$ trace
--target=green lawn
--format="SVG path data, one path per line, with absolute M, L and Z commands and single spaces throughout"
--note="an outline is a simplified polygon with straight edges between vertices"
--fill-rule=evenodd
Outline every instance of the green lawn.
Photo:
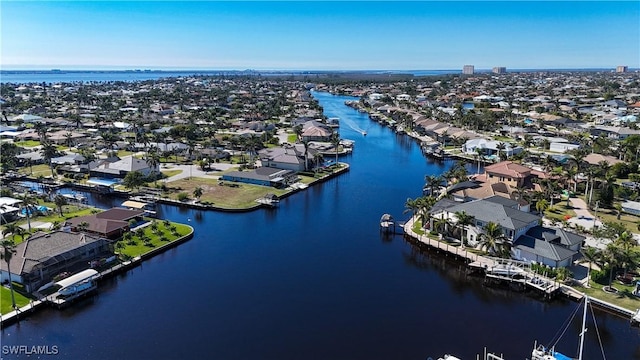
M 4 286 L 0 286 L 0 314 L 6 314 L 13 311 L 11 297 L 10 289 Z M 14 296 L 16 303 L 17 307 L 22 307 L 26 305 L 30 302 L 30 299 L 17 292 L 14 286 Z
M 564 220 L 565 216 L 575 217 L 576 215 L 575 211 L 570 207 L 566 207 L 566 201 L 562 201 L 558 203 L 555 203 L 552 209 L 545 211 L 545 217 L 550 219 L 554 219 L 561 223 Z
M 602 290 L 605 285 L 600 284 L 590 281 L 590 288 L 586 288 L 581 286 L 573 286 L 575 289 L 584 293 L 591 297 L 599 299 L 624 308 L 633 311 L 635 311 L 640 308 L 640 297 L 634 296 L 632 292 L 635 286 L 631 285 L 623 285 L 614 280 L 613 287 L 618 290 L 617 294 L 606 293 Z
M 295 134 L 289 134 L 287 137 L 287 142 L 292 143 L 290 144 L 294 144 L 297 140 L 297 135 Z
M 53 209 L 47 216 L 39 215 L 33 216 L 29 218 L 33 226 L 34 222 L 48 222 L 55 223 L 53 222 L 61 223 L 69 218 L 88 215 L 98 212 L 100 210 L 89 207 L 83 207 L 75 205 L 67 205 L 63 206 L 63 216 L 60 216 L 58 210 L 53 203 L 49 203 L 40 201 L 41 204 Z M 27 225 L 27 218 L 22 218 L 15 223 L 19 226 Z M 18 244 L 24 240 L 19 236 L 15 236 L 15 243 Z M 43 229 L 37 229 L 32 226 L 32 232 L 34 232 Z
M 118 242 L 124 244 L 124 248 L 120 249 L 116 248 L 116 252 L 132 257 L 136 257 L 176 240 L 179 238 L 188 234 L 192 231 L 189 226 L 182 224 L 171 222 L 171 226 L 175 226 L 178 233 L 178 235 L 172 234 L 170 230 L 164 225 L 162 221 L 156 221 L 158 228 L 158 233 L 155 235 L 150 226 L 144 227 L 144 234 L 150 238 L 150 244 L 146 245 L 138 236 L 134 235 L 133 239 L 136 244 L 128 244 L 126 240 L 121 240 Z M 159 240 L 164 233 L 168 241 Z
M 18 170 L 19 173 L 31 176 L 36 178 L 40 176 L 41 175 L 44 177 L 51 176 L 51 170 L 48 164 L 40 164 L 38 165 L 34 165 L 30 167 L 28 166 L 23 167 Z
M 15 145 L 22 147 L 33 147 L 38 146 L 41 144 L 40 141 L 36 140 L 26 140 L 24 141 L 16 142 Z
M 125 150 L 118 150 L 117 152 L 117 156 L 121 158 L 125 156 L 127 156 L 133 154 L 133 152 Z
M 215 206 L 228 209 L 243 209 L 255 206 L 257 204 L 255 200 L 264 196 L 269 193 L 272 193 L 279 196 L 287 192 L 285 190 L 264 186 L 227 182 L 222 182 L 229 185 L 219 185 L 219 180 L 215 179 L 199 178 L 195 178 L 188 179 L 183 179 L 171 182 L 171 192 L 163 195 L 176 200 L 179 193 L 184 192 L 188 194 L 189 198 L 193 199 L 193 192 L 196 187 L 201 187 L 204 192 L 199 202 L 207 202 L 211 203 Z
M 179 169 L 177 170 L 163 170 L 161 171 L 164 176 L 169 177 L 182 173 L 184 171 Z

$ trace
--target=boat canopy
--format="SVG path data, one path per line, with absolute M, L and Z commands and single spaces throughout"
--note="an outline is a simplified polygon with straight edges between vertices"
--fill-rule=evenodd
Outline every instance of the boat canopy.
M 148 205 L 147 203 L 130 200 L 129 200 L 122 202 L 122 206 L 125 207 L 137 209 L 143 209 Z
M 69 277 L 59 281 L 54 284 L 59 286 L 63 289 L 69 286 L 85 281 L 94 277 L 98 275 L 97 271 L 93 269 L 87 269 Z

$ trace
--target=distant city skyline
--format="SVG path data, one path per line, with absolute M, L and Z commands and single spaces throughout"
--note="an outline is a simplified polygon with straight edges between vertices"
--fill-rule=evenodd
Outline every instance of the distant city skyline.
M 56 2 L 48 1 L 26 2 L 3 1 L 0 5 L 1 55 L 1 70 L 96 69 L 114 70 L 135 69 L 176 70 L 425 70 L 462 69 L 464 65 L 474 65 L 476 71 L 504 67 L 508 69 L 566 69 L 593 68 L 614 69 L 622 65 L 631 69 L 640 68 L 640 5 L 637 1 L 501 2 L 472 1 L 428 2 L 246 2 L 242 1 L 226 2 Z

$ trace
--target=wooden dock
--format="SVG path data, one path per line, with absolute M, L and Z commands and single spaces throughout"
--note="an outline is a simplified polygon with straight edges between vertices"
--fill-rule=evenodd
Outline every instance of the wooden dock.
M 433 239 L 425 235 L 419 235 L 413 231 L 414 217 L 404 225 L 404 232 L 416 240 L 433 248 L 441 250 L 454 255 L 467 263 L 467 266 L 471 269 L 483 271 L 487 279 L 512 283 L 517 283 L 542 293 L 546 298 L 550 298 L 557 293 L 561 286 L 556 280 L 537 274 L 531 270 L 529 264 L 524 262 L 510 259 L 502 259 L 480 255 L 474 252 L 470 252 L 467 248 L 457 245 L 452 245 L 445 241 L 441 241 Z

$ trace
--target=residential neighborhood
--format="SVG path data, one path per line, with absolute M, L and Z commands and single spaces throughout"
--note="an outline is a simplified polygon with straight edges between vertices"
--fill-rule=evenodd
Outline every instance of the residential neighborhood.
M 616 271 L 612 279 L 637 271 L 640 173 L 638 166 L 640 135 L 636 123 L 640 110 L 640 78 L 637 73 L 533 73 L 450 75 L 422 77 L 395 76 L 390 79 L 372 79 L 318 77 L 314 79 L 240 76 L 226 77 L 189 76 L 136 82 L 45 84 L 2 84 L 3 117 L 2 132 L 2 217 L 5 239 L 19 237 L 22 241 L 14 245 L 17 255 L 1 270 L 6 284 L 10 265 L 13 280 L 31 293 L 61 275 L 123 252 L 137 233 L 147 246 L 152 242 L 136 229 L 155 223 L 153 206 L 156 202 L 208 210 L 241 211 L 276 205 L 281 197 L 302 191 L 315 182 L 324 181 L 349 170 L 348 155 L 357 150 L 357 140 L 341 137 L 340 130 L 345 126 L 365 137 L 367 131 L 326 115 L 314 95 L 319 92 L 352 96 L 345 105 L 418 144 L 425 158 L 456 164 L 440 174 L 425 174 L 424 197 L 407 200 L 406 207 L 421 232 L 468 251 L 548 269 L 587 287 L 591 281 L 585 263 L 598 271 Z M 70 205 L 83 207 L 83 195 L 58 192 L 64 188 L 130 198 L 122 206 L 42 224 L 37 218 L 72 211 Z M 18 263 L 19 257 L 43 265 L 45 256 L 71 259 L 42 268 Z M 66 246 L 53 248 L 43 247 L 34 255 L 28 255 L 37 242 L 54 237 Z

